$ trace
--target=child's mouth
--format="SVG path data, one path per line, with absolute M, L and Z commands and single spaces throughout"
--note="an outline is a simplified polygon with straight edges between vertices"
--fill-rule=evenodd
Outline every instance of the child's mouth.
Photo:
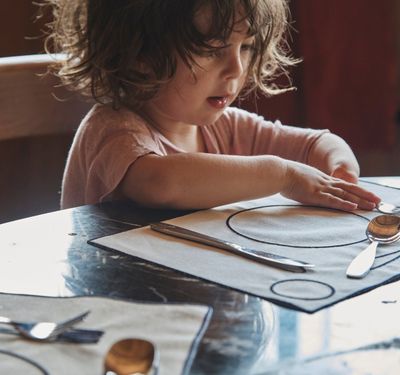
M 213 96 L 207 98 L 208 103 L 215 108 L 220 109 L 224 108 L 227 104 L 228 102 L 228 98 L 224 96 Z

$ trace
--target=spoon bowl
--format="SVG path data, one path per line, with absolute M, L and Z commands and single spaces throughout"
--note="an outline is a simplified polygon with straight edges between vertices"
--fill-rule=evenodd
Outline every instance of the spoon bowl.
M 371 220 L 368 225 L 366 232 L 366 234 L 371 243 L 371 244 L 354 258 L 348 267 L 346 273 L 347 277 L 352 278 L 362 278 L 366 276 L 374 262 L 376 255 L 376 249 L 379 244 L 390 244 L 400 240 L 400 217 L 384 214 L 386 215 L 380 215 Z
M 158 358 L 158 352 L 155 347 L 150 341 L 136 338 L 130 338 L 116 341 L 106 354 L 104 365 L 104 375 L 130 375 L 134 374 L 141 375 L 156 375 L 157 373 L 159 359 Z
M 387 242 L 391 243 L 393 238 L 400 235 L 400 217 L 395 216 L 386 214 L 384 215 L 380 215 L 371 220 L 367 228 L 366 233 L 368 238 L 381 242 Z

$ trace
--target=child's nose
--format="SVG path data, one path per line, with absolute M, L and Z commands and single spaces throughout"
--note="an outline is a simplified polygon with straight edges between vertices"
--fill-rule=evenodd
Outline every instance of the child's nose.
M 235 53 L 230 55 L 229 55 L 225 62 L 225 65 L 223 73 L 225 79 L 233 79 L 240 78 L 244 72 L 244 62 L 240 53 Z

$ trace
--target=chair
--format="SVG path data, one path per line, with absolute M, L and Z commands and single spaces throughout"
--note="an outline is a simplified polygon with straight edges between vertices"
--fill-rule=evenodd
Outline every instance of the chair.
M 52 57 L 45 55 L 28 55 L 22 56 L 0 58 L 0 173 L 1 177 L 0 190 L 0 222 L 13 220 L 58 209 L 59 204 L 61 181 L 66 158 L 73 136 L 83 116 L 89 109 L 90 105 L 62 87 L 56 87 L 59 82 L 56 77 L 49 75 L 43 75 L 47 70 L 48 65 L 53 61 Z

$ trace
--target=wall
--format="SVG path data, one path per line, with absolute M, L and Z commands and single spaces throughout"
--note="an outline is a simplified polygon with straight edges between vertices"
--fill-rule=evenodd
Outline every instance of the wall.
M 298 49 L 304 59 L 301 84 L 303 95 L 305 123 L 312 127 L 322 126 L 338 134 L 348 141 L 355 151 L 360 161 L 363 175 L 375 175 L 400 174 L 400 164 L 393 161 L 400 161 L 399 125 L 397 116 L 399 107 L 399 82 L 398 47 L 399 2 L 395 0 L 387 0 L 380 2 L 367 2 L 363 0 L 337 0 L 329 2 L 323 2 L 319 0 L 293 0 L 292 5 L 299 33 L 298 40 Z
M 2 11 L 1 11 L 0 34 L 0 56 L 9 56 L 41 52 L 43 49 L 43 42 L 40 37 L 45 20 L 41 20 L 34 22 L 36 18 L 38 7 L 33 4 L 32 0 L 1 0 Z
M 400 1 L 388 0 L 380 2 L 367 2 L 363 0 L 337 0 L 328 2 L 319 0 L 291 0 L 291 9 L 293 17 L 292 48 L 296 57 L 301 57 L 304 61 L 291 72 L 298 90 L 272 99 L 259 98 L 255 104 L 253 99 L 243 105 L 257 110 L 267 118 L 278 118 L 284 123 L 315 128 L 327 128 L 344 138 L 351 146 L 360 160 L 362 175 L 400 175 L 400 149 L 398 116 L 399 104 L 399 38 Z

